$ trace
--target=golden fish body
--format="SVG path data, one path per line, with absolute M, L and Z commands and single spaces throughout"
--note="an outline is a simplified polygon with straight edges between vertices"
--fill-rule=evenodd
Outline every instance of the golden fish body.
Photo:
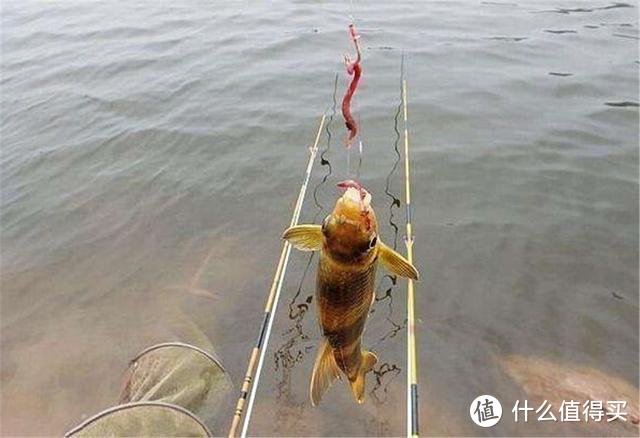
M 322 250 L 318 267 L 316 287 L 316 300 L 320 325 L 324 336 L 332 350 L 337 366 L 346 374 L 350 381 L 354 381 L 361 366 L 362 360 L 361 339 L 367 318 L 374 296 L 374 286 L 377 264 L 376 258 L 372 257 L 363 264 L 355 266 L 346 266 L 333 260 L 326 250 Z
M 406 259 L 384 244 L 378 238 L 376 216 L 370 204 L 371 196 L 362 188 L 348 188 L 344 195 L 339 198 L 333 211 L 324 221 L 322 225 L 298 225 L 287 230 L 283 237 L 298 249 L 307 251 L 320 250 L 316 287 L 316 299 L 319 322 L 322 330 L 323 338 L 313 370 L 310 388 L 311 401 L 316 406 L 325 392 L 342 371 L 347 377 L 356 400 L 361 404 L 364 400 L 365 374 L 371 370 L 377 361 L 376 354 L 362 349 L 362 336 L 374 295 L 374 285 L 378 261 L 382 261 L 387 268 L 398 275 L 418 279 L 418 272 Z

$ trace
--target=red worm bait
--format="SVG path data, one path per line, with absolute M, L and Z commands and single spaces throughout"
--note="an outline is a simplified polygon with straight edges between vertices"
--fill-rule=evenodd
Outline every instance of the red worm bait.
M 354 118 L 351 113 L 351 99 L 356 90 L 361 74 L 362 70 L 360 65 L 361 57 L 360 49 L 358 43 L 359 36 L 353 24 L 350 24 L 349 29 L 351 38 L 354 43 L 357 53 L 357 57 L 355 61 L 351 61 L 349 57 L 345 55 L 345 61 L 348 74 L 353 76 L 342 101 L 342 113 L 349 133 L 347 137 L 347 147 L 350 147 L 353 139 L 356 135 L 358 131 L 358 126 Z

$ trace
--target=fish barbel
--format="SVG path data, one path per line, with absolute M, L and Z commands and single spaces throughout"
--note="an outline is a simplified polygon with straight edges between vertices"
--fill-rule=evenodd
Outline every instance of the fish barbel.
M 374 287 L 377 264 L 380 260 L 392 273 L 417 280 L 418 272 L 405 258 L 383 243 L 379 238 L 376 217 L 371 204 L 371 195 L 355 181 L 347 181 L 338 185 L 347 189 L 337 201 L 333 212 L 327 216 L 321 225 L 297 225 L 286 230 L 283 237 L 295 247 L 304 251 L 320 251 L 316 285 L 316 298 L 319 322 L 324 336 L 314 365 L 310 386 L 310 396 L 313 406 L 317 405 L 325 391 L 340 375 L 340 371 L 348 378 L 353 394 L 359 403 L 364 402 L 365 374 L 371 370 L 378 360 L 375 354 L 362 348 L 361 340 L 370 308 L 375 297 Z

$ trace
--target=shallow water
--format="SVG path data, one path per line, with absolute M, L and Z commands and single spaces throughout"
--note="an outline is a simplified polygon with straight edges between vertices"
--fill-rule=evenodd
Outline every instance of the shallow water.
M 239 386 L 261 321 L 264 304 L 307 157 L 320 115 L 331 108 L 334 80 L 338 72 L 338 100 L 347 84 L 341 57 L 350 50 L 346 29 L 349 14 L 354 13 L 364 48 L 363 80 L 354 104 L 365 144 L 360 178 L 372 193 L 386 242 L 395 240 L 389 217 L 391 194 L 401 198 L 401 168 L 392 173 L 402 50 L 405 56 L 413 166 L 415 257 L 424 277 L 417 290 L 422 434 L 590 434 L 578 425 L 515 425 L 508 414 L 494 429 L 480 430 L 468 419 L 469 402 L 485 392 L 504 400 L 506 414 L 523 391 L 497 366 L 500 355 L 517 354 L 589 365 L 638 386 L 638 2 L 587 1 L 485 2 L 476 1 L 390 2 L 269 2 L 141 2 L 137 5 L 79 1 L 29 2 L 13 0 L 2 3 L 2 150 L 1 154 L 2 222 L 1 394 L 3 435 L 57 435 L 116 401 L 127 360 L 153 342 L 180 340 L 206 345 L 207 337 Z M 402 282 L 376 304 L 364 338 L 387 366 L 380 370 L 382 389 L 368 381 L 369 402 L 358 407 L 343 382 L 333 386 L 318 409 L 308 405 L 308 383 L 318 337 L 313 300 L 302 317 L 294 314 L 313 292 L 314 263 L 303 278 L 309 255 L 294 252 L 268 350 L 250 432 L 262 435 L 401 435 L 405 424 L 405 337 L 403 329 L 405 288 Z M 343 123 L 338 113 L 319 143 L 331 167 L 317 163 L 303 213 L 305 222 L 324 215 L 337 195 L 334 183 L 347 176 Z M 393 208 L 394 223 L 402 224 L 405 208 Z M 230 417 L 219 420 L 217 433 L 225 433 Z M 382 298 L 389 282 L 383 279 L 378 295 Z

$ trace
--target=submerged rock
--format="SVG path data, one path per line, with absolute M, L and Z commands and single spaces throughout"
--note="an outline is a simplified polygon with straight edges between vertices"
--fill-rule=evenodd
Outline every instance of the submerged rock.
M 511 355 L 501 358 L 500 363 L 508 375 L 525 391 L 530 402 L 541 403 L 546 399 L 552 406 L 556 413 L 564 401 L 577 401 L 581 402 L 580 415 L 583 415 L 583 403 L 590 400 L 603 402 L 604 416 L 600 422 L 582 420 L 580 424 L 585 428 L 600 429 L 614 428 L 622 433 L 633 430 L 637 432 L 640 415 L 639 396 L 638 388 L 624 379 L 598 369 L 577 364 L 561 363 L 539 358 L 516 355 Z M 626 405 L 621 411 L 627 413 L 626 417 L 627 421 L 616 420 L 608 422 L 607 419 L 612 417 L 607 405 L 608 401 L 625 401 Z M 608 433 L 617 433 L 612 430 Z

